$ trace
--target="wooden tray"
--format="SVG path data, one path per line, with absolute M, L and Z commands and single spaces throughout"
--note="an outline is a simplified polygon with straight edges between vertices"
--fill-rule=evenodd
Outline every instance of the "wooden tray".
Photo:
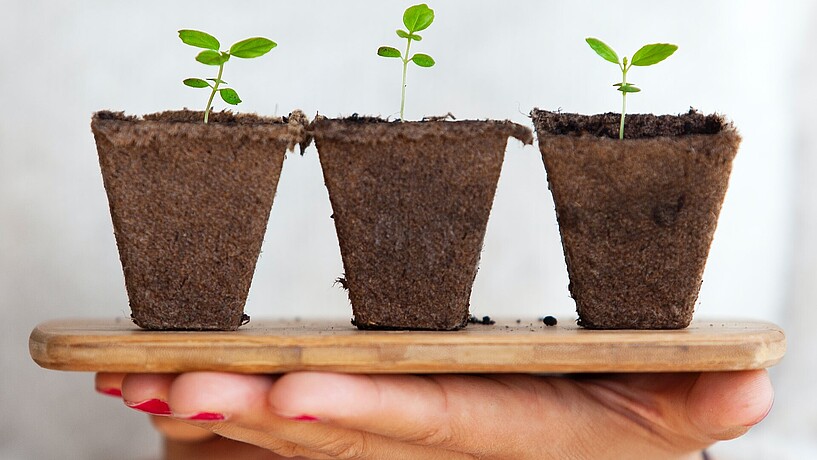
M 485 373 L 508 372 L 541 373 L 630 372 L 673 372 L 760 369 L 777 364 L 786 352 L 785 335 L 779 327 L 765 322 L 695 321 L 688 329 L 668 331 L 594 331 L 578 328 L 572 319 L 561 319 L 557 326 L 547 327 L 535 320 L 499 320 L 493 325 L 470 324 L 465 330 L 451 332 L 383 331 L 358 331 L 347 320 L 299 321 L 254 320 L 236 332 L 155 332 L 141 330 L 124 318 L 104 320 L 61 320 L 42 323 L 32 331 L 29 343 L 31 356 L 42 367 L 58 370 L 124 372 L 178 372 L 211 370 L 247 373 L 277 373 L 298 370 L 314 370 L 364 373 Z

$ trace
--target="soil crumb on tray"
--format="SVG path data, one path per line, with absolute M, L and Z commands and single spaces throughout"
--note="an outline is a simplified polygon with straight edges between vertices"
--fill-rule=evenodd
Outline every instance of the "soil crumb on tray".
M 558 322 L 556 318 L 552 316 L 545 316 L 542 320 L 545 325 L 550 327 L 551 326 L 556 326 Z
M 493 321 L 490 316 L 484 316 L 480 319 L 473 315 L 470 315 L 468 321 L 469 324 L 493 325 L 495 324 L 495 323 L 494 319 Z

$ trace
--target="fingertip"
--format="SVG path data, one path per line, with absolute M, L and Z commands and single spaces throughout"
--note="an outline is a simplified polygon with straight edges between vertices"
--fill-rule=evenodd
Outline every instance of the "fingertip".
M 367 376 L 318 372 L 294 372 L 282 376 L 275 384 L 270 391 L 268 401 L 273 412 L 282 417 L 294 420 L 305 421 L 324 420 L 342 414 L 349 414 L 354 412 L 358 404 L 362 401 L 361 396 L 377 397 L 370 379 Z
M 126 374 L 121 381 L 121 389 L 123 398 L 127 401 L 135 402 L 156 399 L 166 401 L 168 390 L 175 376 L 174 374 Z
M 227 418 L 233 414 L 248 414 L 265 409 L 264 399 L 273 380 L 270 376 L 223 373 L 215 372 L 189 372 L 181 375 L 175 379 L 169 391 L 168 400 L 172 409 L 174 416 L 194 420 L 202 420 L 215 421 Z M 205 414 L 210 414 L 209 418 L 201 417 Z
M 774 399 L 774 392 L 767 370 L 754 370 L 752 371 L 703 373 L 690 392 L 688 401 L 690 415 L 706 434 L 716 439 L 731 439 L 741 435 L 763 420 L 771 410 Z
M 125 377 L 125 373 L 97 373 L 95 376 L 95 381 L 94 383 L 96 391 L 102 394 L 114 397 L 122 397 L 122 390 L 121 392 L 122 381 Z

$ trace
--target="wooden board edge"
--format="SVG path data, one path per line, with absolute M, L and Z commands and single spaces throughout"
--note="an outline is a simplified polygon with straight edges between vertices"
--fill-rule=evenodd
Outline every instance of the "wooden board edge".
M 663 362 L 639 364 L 628 368 L 602 361 L 580 365 L 565 363 L 548 364 L 536 363 L 461 363 L 457 365 L 420 364 L 410 361 L 372 364 L 351 361 L 339 364 L 330 359 L 324 360 L 319 359 L 309 363 L 289 361 L 274 364 L 253 362 L 236 364 L 191 362 L 189 358 L 191 350 L 180 347 L 169 347 L 170 352 L 164 364 L 151 366 L 149 358 L 143 357 L 139 359 L 127 361 L 122 360 L 115 346 L 100 344 L 70 344 L 59 335 L 46 332 L 38 327 L 33 330 L 29 342 L 30 353 L 34 361 L 43 368 L 54 370 L 88 372 L 162 372 L 217 371 L 244 373 L 278 373 L 299 370 L 357 373 L 542 373 L 647 372 L 698 372 L 761 369 L 773 366 L 780 362 L 785 354 L 786 346 L 785 334 L 778 328 L 770 329 L 761 344 L 744 343 L 733 346 L 729 349 L 732 353 L 744 352 L 742 356 L 727 364 L 723 362 L 714 362 L 709 365 L 682 366 L 670 369 Z M 98 350 L 104 346 L 114 358 L 111 362 L 100 362 Z M 188 356 L 188 360 L 173 358 L 174 354 Z M 162 347 L 158 346 L 154 352 L 159 353 Z M 752 353 L 745 353 L 743 348 L 748 348 Z M 457 355 L 457 350 L 452 350 L 451 356 Z M 201 347 L 193 347 L 194 354 Z M 123 349 L 127 349 L 129 344 L 122 344 Z M 383 349 L 388 352 L 388 345 Z M 735 364 L 736 360 L 743 364 Z

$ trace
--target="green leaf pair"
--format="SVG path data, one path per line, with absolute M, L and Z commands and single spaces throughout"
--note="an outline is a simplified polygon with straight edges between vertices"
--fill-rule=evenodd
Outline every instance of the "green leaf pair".
M 403 64 L 401 99 L 400 120 L 404 119 L 406 76 L 408 62 L 412 62 L 421 67 L 431 67 L 435 65 L 434 59 L 427 54 L 419 53 L 410 56 L 410 48 L 412 41 L 421 41 L 423 37 L 415 33 L 426 29 L 431 25 L 434 19 L 434 12 L 425 4 L 420 4 L 412 6 L 405 10 L 403 17 L 403 24 L 407 30 L 399 29 L 396 32 L 397 36 L 406 40 L 406 47 L 405 54 L 401 53 L 398 49 L 388 46 L 382 46 L 378 48 L 377 55 L 388 58 L 399 58 Z
M 178 33 L 181 40 L 188 45 L 209 50 L 215 51 L 221 54 L 231 55 L 236 57 L 248 59 L 263 56 L 278 45 L 271 40 L 261 37 L 254 37 L 243 40 L 236 43 L 231 46 L 228 52 L 219 52 L 220 42 L 213 36 L 205 32 L 194 30 L 179 30 Z M 218 63 L 212 64 L 207 65 L 219 65 Z
M 426 54 L 420 53 L 416 53 L 408 60 L 421 67 L 432 67 L 435 63 L 432 57 Z M 378 49 L 377 54 L 382 57 L 397 58 L 402 58 L 400 51 L 392 47 L 382 46 Z
M 659 43 L 649 44 L 642 47 L 634 54 L 630 62 L 627 57 L 620 59 L 616 52 L 609 46 L 600 40 L 589 36 L 586 41 L 589 46 L 601 57 L 606 60 L 619 66 L 622 72 L 622 81 L 613 85 L 622 93 L 622 108 L 619 134 L 619 138 L 623 140 L 626 108 L 626 94 L 639 92 L 642 90 L 627 81 L 627 72 L 633 66 L 648 66 L 656 64 L 666 59 L 670 56 L 678 49 L 678 45 L 663 43 Z
M 639 92 L 642 90 L 631 83 L 621 84 L 623 83 L 617 83 L 612 86 L 617 87 L 618 91 L 619 91 L 627 93 L 632 93 Z
M 647 44 L 640 48 L 634 55 L 629 65 L 642 66 L 648 66 L 656 64 L 664 60 L 673 54 L 678 49 L 678 45 L 663 43 Z M 610 47 L 599 39 L 590 37 L 586 39 L 587 44 L 600 56 L 611 63 L 622 65 L 617 53 Z
M 198 78 L 189 78 L 182 81 L 185 85 L 195 88 L 211 88 L 211 93 L 204 113 L 204 122 L 207 124 L 214 96 L 217 92 L 225 103 L 236 105 L 242 102 L 236 91 L 231 88 L 218 88 L 221 84 L 228 84 L 221 79 L 224 65 L 233 56 L 245 59 L 255 58 L 264 55 L 277 46 L 274 41 L 261 37 L 254 37 L 242 40 L 232 45 L 228 51 L 220 51 L 220 43 L 214 36 L 201 31 L 185 29 L 178 31 L 179 37 L 185 44 L 199 48 L 205 48 L 194 58 L 202 64 L 219 67 L 217 78 L 209 78 L 205 80 Z
M 242 102 L 236 91 L 230 88 L 222 88 L 218 90 L 218 92 L 222 99 L 229 104 L 236 105 Z M 211 84 L 204 80 L 196 78 L 190 78 L 183 80 L 184 84 L 190 87 L 197 88 L 213 87 Z M 215 79 L 207 79 L 209 80 L 218 81 Z M 226 84 L 226 82 L 222 81 L 220 82 Z

